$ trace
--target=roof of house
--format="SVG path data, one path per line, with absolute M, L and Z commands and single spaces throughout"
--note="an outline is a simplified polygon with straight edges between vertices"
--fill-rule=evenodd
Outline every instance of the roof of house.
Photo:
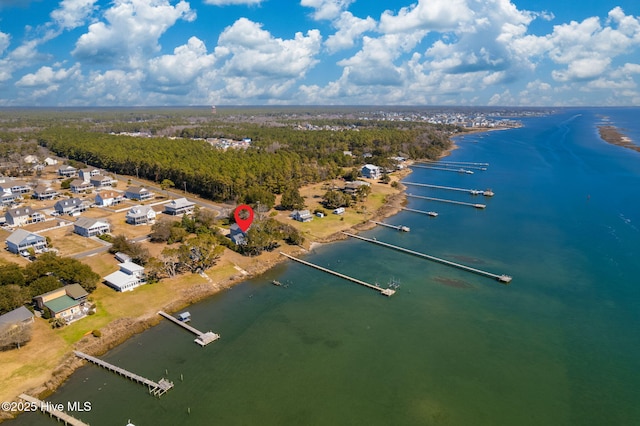
M 67 295 L 75 300 L 86 297 L 88 296 L 88 292 L 79 284 L 70 284 L 63 287 L 65 290 Z
M 0 325 L 5 324 L 13 324 L 27 320 L 33 317 L 33 313 L 23 306 L 15 309 L 0 316 Z
M 381 167 L 371 164 L 365 164 L 363 167 L 363 169 L 375 170 L 379 170 L 380 168 Z
M 100 226 L 109 225 L 106 221 L 100 219 L 84 217 L 80 217 L 75 221 L 74 226 L 76 226 L 81 228 L 88 229 L 93 227 L 96 225 Z
M 125 273 L 120 270 L 118 270 L 106 276 L 104 280 L 113 286 L 121 289 L 133 279 L 135 279 L 130 275 Z
M 57 192 L 53 187 L 45 185 L 38 185 L 34 190 L 35 193 L 56 192 Z
M 13 217 L 18 217 L 31 215 L 34 211 L 29 207 L 20 207 L 16 208 L 7 210 L 7 214 Z
M 126 216 L 129 217 L 140 217 L 147 216 L 150 211 L 156 212 L 155 211 L 151 206 L 147 206 L 137 205 L 131 208 L 128 212 Z
M 60 200 L 55 203 L 56 206 L 60 206 L 65 207 L 72 206 L 74 207 L 82 204 L 82 200 L 78 198 L 69 198 L 71 199 L 66 199 Z
M 129 261 L 125 261 L 125 262 L 119 264 L 120 269 L 127 272 L 132 273 L 139 272 L 143 272 L 145 268 L 133 262 Z
M 9 243 L 9 242 L 15 245 L 19 245 L 26 240 L 35 242 L 40 241 L 45 241 L 44 237 L 34 233 L 27 231 L 23 229 L 16 229 L 12 234 L 7 237 L 5 241 Z
M 92 184 L 81 179 L 76 179 L 72 181 L 70 185 L 73 186 L 91 186 Z
M 131 193 L 136 193 L 138 194 L 144 192 L 149 192 L 146 188 L 142 187 L 141 187 L 134 186 L 127 188 L 126 192 Z
M 122 193 L 118 191 L 110 190 L 104 190 L 106 191 L 101 191 L 97 194 L 101 199 L 116 198 L 123 195 L 122 194 Z
M 165 207 L 168 207 L 176 209 L 181 208 L 193 206 L 196 204 L 192 202 L 183 197 L 181 198 L 175 199 L 165 205 Z
M 65 295 L 48 301 L 44 303 L 46 307 L 55 313 L 59 313 L 79 304 L 79 302 L 65 294 Z

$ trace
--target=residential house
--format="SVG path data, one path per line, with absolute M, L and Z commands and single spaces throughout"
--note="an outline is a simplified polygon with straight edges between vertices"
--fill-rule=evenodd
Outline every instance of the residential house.
M 146 278 L 144 272 L 144 267 L 141 266 L 129 261 L 118 264 L 119 270 L 110 274 L 104 278 L 105 283 L 119 292 L 130 291 L 137 287 L 146 283 Z
M 125 197 L 132 200 L 137 200 L 142 201 L 150 199 L 154 197 L 154 194 L 145 188 L 143 187 L 129 187 L 125 192 Z
M 34 301 L 38 309 L 42 311 L 48 310 L 52 318 L 62 318 L 68 323 L 84 317 L 88 312 L 90 308 L 86 305 L 88 294 L 79 284 L 69 284 L 60 288 L 38 296 L 34 297 Z
M 34 155 L 28 155 L 23 158 L 23 160 L 24 162 L 30 164 L 34 164 L 38 162 L 38 157 Z
M 3 206 L 9 206 L 15 204 L 17 200 L 21 198 L 18 194 L 14 194 L 10 193 L 0 192 L 0 204 Z
M 101 174 L 101 170 L 93 168 L 86 168 L 79 170 L 78 174 L 79 178 L 85 181 L 86 182 L 90 182 L 91 178 L 97 176 Z
M 0 316 L 0 330 L 5 326 L 11 326 L 23 324 L 30 324 L 34 322 L 34 317 L 33 313 L 23 306 L 21 306 Z
M 76 176 L 78 171 L 77 169 L 71 166 L 66 166 L 58 169 L 58 173 L 60 176 L 68 178 Z
M 344 187 L 343 192 L 344 192 L 351 195 L 355 194 L 361 186 L 369 186 L 371 185 L 367 182 L 363 181 L 355 181 L 351 182 L 347 182 Z
M 118 191 L 112 190 L 104 190 L 97 193 L 95 199 L 95 203 L 100 206 L 111 206 L 119 204 L 124 201 L 124 197 L 122 193 Z
M 10 188 L 11 192 L 15 194 L 23 194 L 28 193 L 32 191 L 32 188 L 24 182 L 17 181 L 13 181 Z
M 50 157 L 48 157 L 43 160 L 44 164 L 48 166 L 55 165 L 58 163 L 58 160 Z
M 172 201 L 164 205 L 164 213 L 171 215 L 175 215 L 190 214 L 194 211 L 195 203 L 192 202 L 183 197 L 184 198 L 179 198 Z
M 151 206 L 145 206 L 137 205 L 132 207 L 126 215 L 126 222 L 133 225 L 150 224 L 154 223 L 156 217 L 156 213 Z
M 95 188 L 111 187 L 118 182 L 113 178 L 114 177 L 98 174 L 99 175 L 92 176 L 89 181 Z
M 19 208 L 10 209 L 5 212 L 6 224 L 13 226 L 21 226 L 32 223 L 40 222 L 46 220 L 42 213 L 33 211 L 30 207 L 17 207 Z
M 30 247 L 37 253 L 45 252 L 47 248 L 47 243 L 45 237 L 22 229 L 17 229 L 5 240 L 8 250 L 13 253 L 24 255 L 22 256 L 28 255 Z
M 91 237 L 104 234 L 110 232 L 110 223 L 105 220 L 101 219 L 97 219 L 84 217 L 79 217 L 74 224 L 74 231 L 75 233 L 85 237 Z
M 46 185 L 38 185 L 34 190 L 32 197 L 39 200 L 47 200 L 52 199 L 58 196 L 59 194 L 53 187 Z
M 291 217 L 295 220 L 299 221 L 300 222 L 307 222 L 312 221 L 313 217 L 309 210 L 297 210 L 293 212 L 292 211 Z
M 246 244 L 246 233 L 243 231 L 241 229 L 237 223 L 235 223 L 230 226 L 230 230 L 229 237 L 236 245 L 242 245 Z
M 94 185 L 87 181 L 85 181 L 81 179 L 76 179 L 71 182 L 70 187 L 72 193 L 78 193 L 89 192 L 94 189 Z
M 54 209 L 61 214 L 72 214 L 78 212 L 83 212 L 89 207 L 90 203 L 82 200 L 78 198 L 70 198 L 57 201 L 54 205 Z
M 372 164 L 365 164 L 362 168 L 361 170 L 362 176 L 367 178 L 376 179 L 380 178 L 382 174 L 381 168 Z

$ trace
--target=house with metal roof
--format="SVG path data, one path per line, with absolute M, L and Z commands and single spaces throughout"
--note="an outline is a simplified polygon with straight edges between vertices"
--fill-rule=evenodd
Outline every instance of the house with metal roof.
M 45 237 L 42 236 L 35 233 L 29 232 L 23 229 L 16 229 L 5 241 L 8 251 L 16 254 L 27 255 L 30 247 L 37 253 L 45 252 L 47 248 L 47 243 Z
M 55 198 L 59 195 L 58 191 L 52 187 L 47 185 L 37 185 L 33 192 L 32 197 L 39 200 L 47 200 Z
M 35 211 L 29 207 L 17 207 L 19 208 L 10 209 L 5 212 L 5 217 L 7 225 L 16 226 L 21 226 L 32 223 L 40 222 L 46 220 L 43 214 Z
M 70 166 L 66 166 L 58 169 L 58 174 L 61 176 L 69 178 L 70 177 L 74 177 L 76 176 L 78 171 L 75 167 Z
M 34 301 L 38 309 L 42 311 L 48 310 L 52 318 L 63 318 L 68 323 L 74 321 L 83 317 L 87 314 L 89 309 L 86 305 L 88 294 L 79 284 L 70 284 L 41 295 L 34 297 Z
M 171 215 L 175 215 L 190 214 L 192 213 L 195 207 L 195 203 L 192 202 L 183 197 L 182 198 L 175 199 L 168 203 L 164 205 L 164 213 Z
M 80 193 L 92 191 L 94 188 L 94 184 L 93 186 L 90 182 L 79 179 L 74 179 L 70 184 L 70 186 L 71 192 L 76 193 Z
M 66 214 L 85 211 L 89 206 L 91 204 L 79 198 L 71 198 L 57 201 L 54 205 L 54 209 L 61 214 Z
M 79 217 L 74 224 L 74 231 L 75 233 L 85 237 L 91 237 L 100 235 L 111 232 L 110 223 L 105 220 L 101 219 L 84 217 Z
M 123 292 L 126 291 L 130 291 L 141 285 L 146 284 L 146 278 L 143 267 L 130 261 L 119 263 L 119 270 L 110 274 L 104 278 L 105 283 L 117 291 Z
M 21 306 L 0 316 L 0 329 L 4 326 L 10 326 L 16 324 L 28 324 L 33 323 L 34 319 L 33 313 L 23 306 Z
M 372 164 L 365 164 L 361 170 L 362 177 L 376 179 L 381 178 L 382 172 L 381 168 Z
M 117 179 L 116 181 L 113 177 L 100 174 L 97 175 L 93 176 L 92 176 L 89 181 L 94 187 L 99 188 L 104 188 L 111 187 L 115 184 L 117 184 Z
M 148 206 L 136 205 L 129 210 L 126 215 L 126 223 L 134 225 L 151 224 L 155 222 L 156 214 L 152 207 Z

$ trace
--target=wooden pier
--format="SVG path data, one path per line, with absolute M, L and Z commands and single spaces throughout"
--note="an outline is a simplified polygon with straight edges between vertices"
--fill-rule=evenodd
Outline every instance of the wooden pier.
M 107 362 L 79 351 L 74 351 L 74 354 L 78 357 L 86 360 L 138 383 L 145 385 L 148 387 L 150 393 L 156 396 L 161 396 L 173 387 L 173 382 L 166 379 L 162 378 L 157 382 L 153 381 Z
M 473 203 L 464 202 L 452 200 L 443 199 L 431 197 L 413 195 L 411 194 L 407 194 L 406 196 L 408 197 L 433 201 L 462 205 L 474 207 L 478 209 L 483 209 L 487 208 L 485 204 Z
M 431 217 L 437 217 L 438 215 L 438 213 L 433 211 L 426 211 L 415 209 L 403 207 L 400 208 L 403 210 L 427 215 Z
M 50 415 L 50 417 L 54 417 L 58 420 L 64 422 L 65 425 L 78 426 L 89 426 L 88 424 L 80 420 L 75 418 L 68 414 L 64 411 L 59 409 L 60 408 L 59 404 L 53 404 L 25 394 L 20 394 L 19 397 L 33 405 L 34 409 L 36 407 L 41 411 Z
M 289 255 L 280 251 L 280 254 L 290 259 L 300 263 L 330 274 L 375 290 L 379 292 L 384 295 L 389 297 L 395 294 L 395 290 L 390 288 L 384 289 L 376 285 L 370 284 L 363 281 L 346 275 L 303 260 Z
M 402 225 L 393 225 L 382 222 L 374 221 L 375 220 L 370 220 L 372 223 L 383 226 L 398 230 L 399 231 L 406 232 L 410 232 L 410 228 L 406 226 Z
M 446 265 L 495 279 L 500 282 L 506 284 L 511 283 L 512 277 L 504 274 L 500 275 L 450 261 L 401 247 L 380 241 L 344 232 L 343 233 L 347 236 L 383 246 L 430 260 Z
M 465 167 L 469 169 L 479 170 L 486 171 L 489 165 L 488 163 L 479 163 L 461 162 L 443 161 L 437 160 L 439 161 L 429 161 L 427 160 L 417 164 L 438 164 L 447 167 Z
M 163 311 L 159 311 L 158 314 L 191 332 L 197 336 L 194 342 L 198 344 L 203 347 L 214 341 L 218 340 L 221 336 L 211 331 L 204 333 L 180 320 L 168 314 Z
M 426 166 L 414 164 L 410 167 L 415 167 L 434 170 L 446 171 L 462 173 L 467 174 L 474 174 L 474 172 L 470 170 L 462 168 L 456 168 L 458 169 L 452 168 L 443 167 L 431 166 Z
M 496 195 L 490 190 L 479 190 L 462 188 L 443 186 L 428 184 L 412 182 L 406 182 L 401 182 L 406 185 L 423 187 L 437 189 L 449 190 L 453 191 L 466 192 L 472 195 L 483 195 L 489 197 Z

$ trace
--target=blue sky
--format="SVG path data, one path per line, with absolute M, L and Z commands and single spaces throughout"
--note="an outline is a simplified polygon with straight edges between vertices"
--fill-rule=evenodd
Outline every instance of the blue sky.
M 580 2 L 517 0 L 287 0 L 0 0 L 0 106 L 107 106 L 305 104 L 336 105 L 489 105 L 522 106 L 591 105 L 640 105 L 640 4 L 639 0 L 584 0 Z

